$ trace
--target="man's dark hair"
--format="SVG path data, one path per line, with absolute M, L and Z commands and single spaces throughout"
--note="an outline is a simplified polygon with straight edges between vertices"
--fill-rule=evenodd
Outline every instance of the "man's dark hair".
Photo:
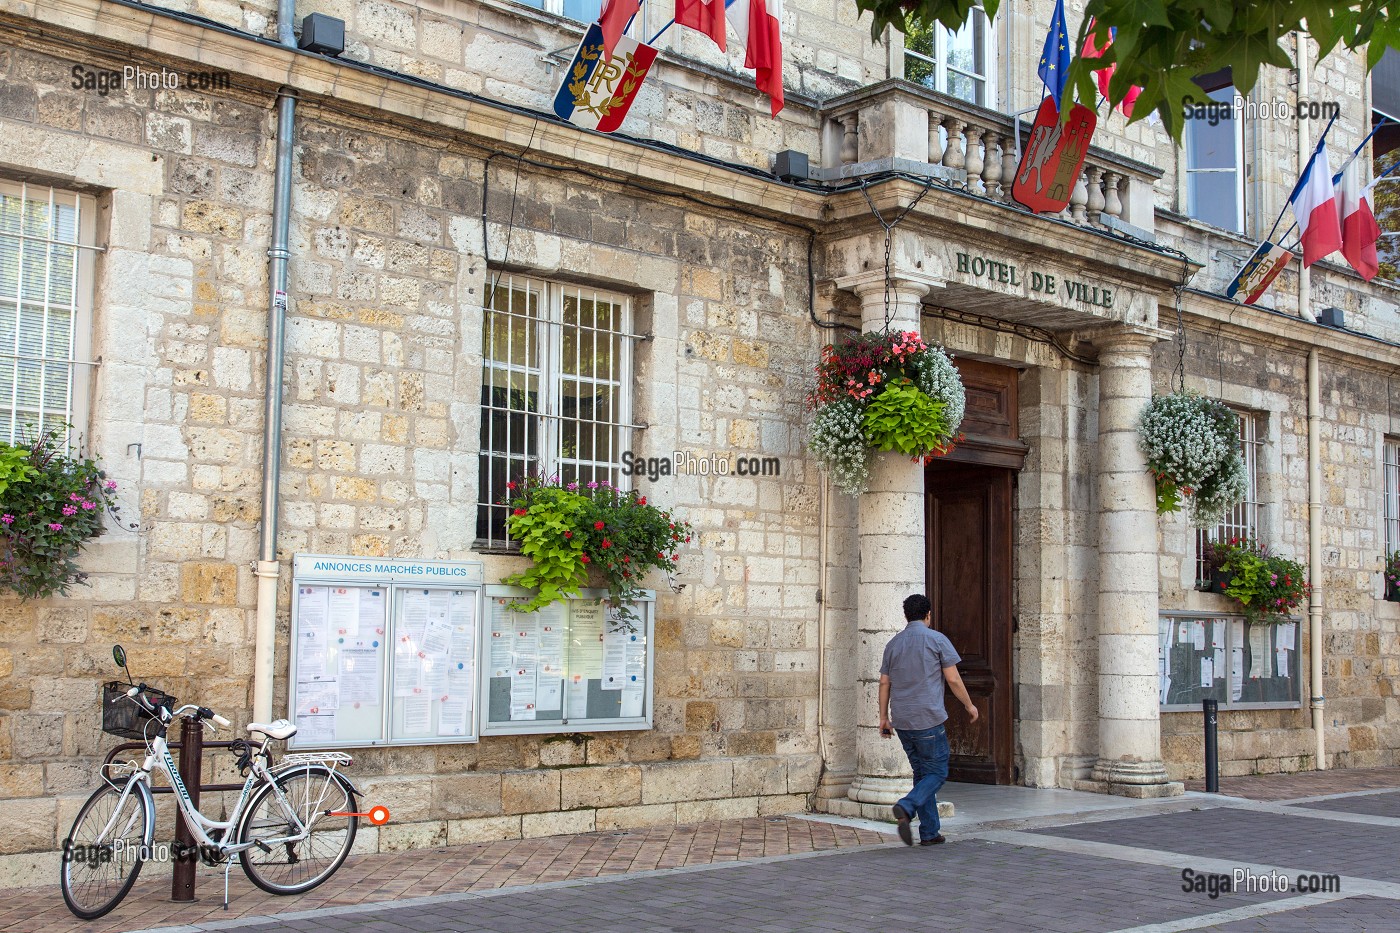
M 931 611 L 931 603 L 927 596 L 920 594 L 915 594 L 906 598 L 903 604 L 904 613 L 907 621 L 923 620 Z

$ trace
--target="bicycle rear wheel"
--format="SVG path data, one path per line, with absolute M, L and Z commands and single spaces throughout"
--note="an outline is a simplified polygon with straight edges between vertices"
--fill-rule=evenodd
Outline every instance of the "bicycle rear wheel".
M 251 799 L 248 810 L 239 825 L 239 841 L 262 843 L 242 851 L 239 858 L 246 876 L 258 887 L 273 894 L 296 894 L 308 891 L 327 880 L 342 864 L 352 848 L 359 817 L 347 815 L 357 812 L 356 793 L 345 778 L 325 766 L 307 765 L 282 772 L 273 778 L 285 798 L 286 808 L 268 783 L 261 786 Z M 310 832 L 304 839 L 290 839 L 301 834 L 297 821 Z
M 121 902 L 136 881 L 154 838 L 154 805 L 149 789 L 138 781 L 126 790 L 109 785 L 96 790 L 81 809 L 63 846 L 60 880 L 64 901 L 73 914 L 86 921 L 103 917 Z

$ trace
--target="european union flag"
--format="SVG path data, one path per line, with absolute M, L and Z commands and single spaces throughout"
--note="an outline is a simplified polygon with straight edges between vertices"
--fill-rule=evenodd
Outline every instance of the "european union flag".
M 1071 60 L 1063 0 L 1057 0 L 1049 31 L 1047 35 L 1040 60 L 1038 73 L 1055 102 L 1057 109 L 1061 109 L 1061 100 L 1067 81 L 1067 74 Z

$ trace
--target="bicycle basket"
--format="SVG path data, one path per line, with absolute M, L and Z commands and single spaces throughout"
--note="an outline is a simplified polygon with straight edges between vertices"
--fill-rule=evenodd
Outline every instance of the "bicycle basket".
M 145 724 L 154 717 L 136 703 L 125 696 L 131 685 L 115 681 L 104 683 L 102 703 L 102 732 L 129 739 L 140 740 L 146 737 Z M 157 689 L 148 687 L 143 694 L 145 701 L 154 706 L 163 706 L 172 710 L 176 704 L 175 698 Z

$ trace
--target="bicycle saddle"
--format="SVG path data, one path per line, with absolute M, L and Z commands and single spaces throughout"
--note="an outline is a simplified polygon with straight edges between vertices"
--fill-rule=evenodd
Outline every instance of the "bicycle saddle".
M 262 733 L 274 740 L 284 740 L 297 733 L 297 725 L 286 719 L 279 719 L 269 723 L 259 723 L 253 722 L 248 724 L 247 729 L 250 733 Z

